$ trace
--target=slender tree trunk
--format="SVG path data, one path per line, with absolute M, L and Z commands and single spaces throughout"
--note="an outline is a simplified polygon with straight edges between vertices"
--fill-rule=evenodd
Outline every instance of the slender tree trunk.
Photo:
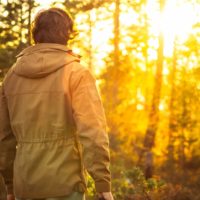
M 149 122 L 148 127 L 147 127 L 145 136 L 144 141 L 145 157 L 145 174 L 146 178 L 151 178 L 153 173 L 153 154 L 152 149 L 154 145 L 155 141 L 156 132 L 158 127 L 159 117 L 159 109 L 160 99 L 162 80 L 163 60 L 164 54 L 163 56 L 164 46 L 164 39 L 162 30 L 160 30 L 159 39 L 158 55 L 156 72 L 155 79 L 153 94 L 150 113 L 149 114 Z M 160 8 L 161 12 L 163 11 L 164 7 L 164 0 L 160 0 Z
M 119 45 L 120 35 L 119 37 L 120 33 L 119 27 L 120 25 L 119 19 L 120 13 L 120 0 L 115 0 L 115 6 L 114 21 L 114 66 L 117 67 L 118 67 L 119 63 Z
M 92 72 L 93 68 L 93 52 L 92 37 L 92 30 L 93 22 L 92 24 L 91 12 L 93 11 L 89 11 L 88 15 L 89 29 L 89 34 L 88 32 L 89 36 L 89 51 L 88 49 L 89 53 L 88 53 L 89 55 L 89 68 Z
M 169 106 L 169 114 L 170 112 L 169 119 L 169 129 L 168 138 L 169 136 L 168 145 L 168 160 L 170 164 L 170 168 L 171 166 L 173 168 L 174 160 L 174 140 L 175 140 L 174 136 L 173 132 L 174 133 L 176 126 L 175 115 L 174 110 L 175 112 L 175 104 L 174 106 L 175 98 L 175 85 L 177 62 L 177 37 L 175 37 L 174 42 L 173 59 L 173 63 L 171 73 L 171 81 L 170 79 L 171 90 Z M 171 170 L 173 173 L 173 169 Z
M 184 65 L 182 73 L 183 83 L 182 100 L 182 107 L 181 122 L 182 120 L 181 126 L 180 139 L 181 141 L 179 147 L 179 160 L 181 168 L 182 169 L 184 174 L 184 166 L 186 161 L 185 148 L 185 141 L 186 143 L 185 133 L 188 123 L 188 116 L 187 101 L 186 95 L 185 95 L 187 91 L 186 86 L 186 68 Z M 189 65 L 189 60 L 188 63 Z M 188 66 L 187 64 L 186 66 Z
M 31 16 L 32 12 L 33 2 L 30 0 L 28 0 L 28 45 L 31 45 Z
M 115 82 L 114 86 L 113 84 L 112 99 L 112 104 L 114 108 L 117 104 L 118 106 L 118 98 L 117 93 L 118 95 L 118 90 L 119 70 L 119 66 L 120 62 L 119 59 L 120 55 L 119 50 L 120 32 L 120 23 L 119 19 L 120 15 L 120 0 L 115 0 L 115 4 L 114 21 L 114 49 L 113 66 L 114 64 L 113 71 L 113 78 Z
M 20 46 L 23 42 L 23 40 L 22 42 L 23 38 L 22 32 L 24 24 L 23 23 L 23 6 L 21 2 L 20 9 L 20 31 L 21 29 L 20 34 Z
M 149 80 L 149 68 L 148 53 L 149 43 L 148 45 L 149 33 L 148 27 L 149 29 L 148 19 L 148 15 L 146 11 L 146 9 L 144 14 L 145 22 L 145 38 L 146 36 L 145 43 L 145 48 L 144 52 L 145 62 L 146 69 L 145 76 L 148 83 Z M 148 110 L 149 108 L 148 102 L 150 101 L 148 101 L 149 93 L 149 87 L 146 83 L 145 88 L 145 110 Z M 145 0 L 144 3 L 145 7 L 147 3 L 147 0 Z

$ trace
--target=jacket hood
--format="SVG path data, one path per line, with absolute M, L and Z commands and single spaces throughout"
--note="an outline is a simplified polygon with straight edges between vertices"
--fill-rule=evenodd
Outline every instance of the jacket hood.
M 65 46 L 64 45 L 47 43 L 42 43 L 31 46 L 25 49 L 18 55 L 17 56 L 17 60 L 14 66 L 13 67 L 14 72 L 19 75 L 22 76 L 29 78 L 39 78 L 47 76 L 62 67 L 63 67 L 68 64 L 75 61 L 80 61 L 80 57 L 79 56 L 72 53 L 72 51 Z

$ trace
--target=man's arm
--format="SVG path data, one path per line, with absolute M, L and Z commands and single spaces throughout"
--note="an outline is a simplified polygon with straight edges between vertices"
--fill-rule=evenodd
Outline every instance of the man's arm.
M 2 176 L 0 172 L 0 200 L 6 200 L 7 196 L 5 185 L 3 177 Z
M 12 132 L 11 126 L 10 125 L 10 121 L 7 104 L 6 101 L 6 97 L 5 97 L 3 85 L 0 88 L 0 172 L 3 176 L 7 191 L 8 194 L 13 194 L 13 165 L 15 156 L 16 148 L 16 140 Z
M 96 191 L 99 193 L 107 192 L 111 191 L 110 178 L 111 180 L 109 166 L 110 162 L 109 147 L 109 143 L 108 136 L 106 132 L 106 121 L 103 106 L 95 84 L 95 80 L 88 70 L 81 70 L 83 71 L 73 75 L 72 78 L 72 85 L 71 89 L 72 97 L 72 105 L 79 138 L 83 147 L 83 154 L 84 164 L 87 170 L 94 180 L 95 182 Z

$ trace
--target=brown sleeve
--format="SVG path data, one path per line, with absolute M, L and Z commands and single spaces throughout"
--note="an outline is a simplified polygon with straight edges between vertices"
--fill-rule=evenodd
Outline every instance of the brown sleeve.
M 0 200 L 6 200 L 7 195 L 5 185 L 4 180 L 0 172 Z
M 6 100 L 4 93 L 3 86 L 1 86 L 0 89 L 0 172 L 3 176 L 7 189 L 8 194 L 12 194 L 13 192 L 13 165 L 15 156 L 16 148 L 16 140 L 12 132 L 11 125 L 10 127 L 10 122 L 8 110 Z
M 106 121 L 104 111 L 100 97 L 95 82 L 95 80 L 88 70 L 82 70 L 81 72 L 75 73 L 72 77 L 71 82 L 72 104 L 73 110 L 73 114 L 76 124 L 79 138 L 83 147 L 83 158 L 86 169 L 93 178 L 95 182 L 96 190 L 98 192 L 108 192 L 111 190 L 110 179 L 110 173 L 109 166 L 110 162 L 109 147 L 109 143 L 108 136 L 106 132 Z

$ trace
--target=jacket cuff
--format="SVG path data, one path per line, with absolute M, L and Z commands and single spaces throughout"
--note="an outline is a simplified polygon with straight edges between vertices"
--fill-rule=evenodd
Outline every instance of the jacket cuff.
M 7 186 L 6 184 L 7 193 L 10 194 L 14 194 L 13 189 L 13 184 L 8 184 Z
M 100 181 L 96 182 L 95 183 L 96 192 L 98 193 L 105 192 L 110 192 L 111 190 L 111 184 L 108 182 L 103 181 L 99 182 Z

